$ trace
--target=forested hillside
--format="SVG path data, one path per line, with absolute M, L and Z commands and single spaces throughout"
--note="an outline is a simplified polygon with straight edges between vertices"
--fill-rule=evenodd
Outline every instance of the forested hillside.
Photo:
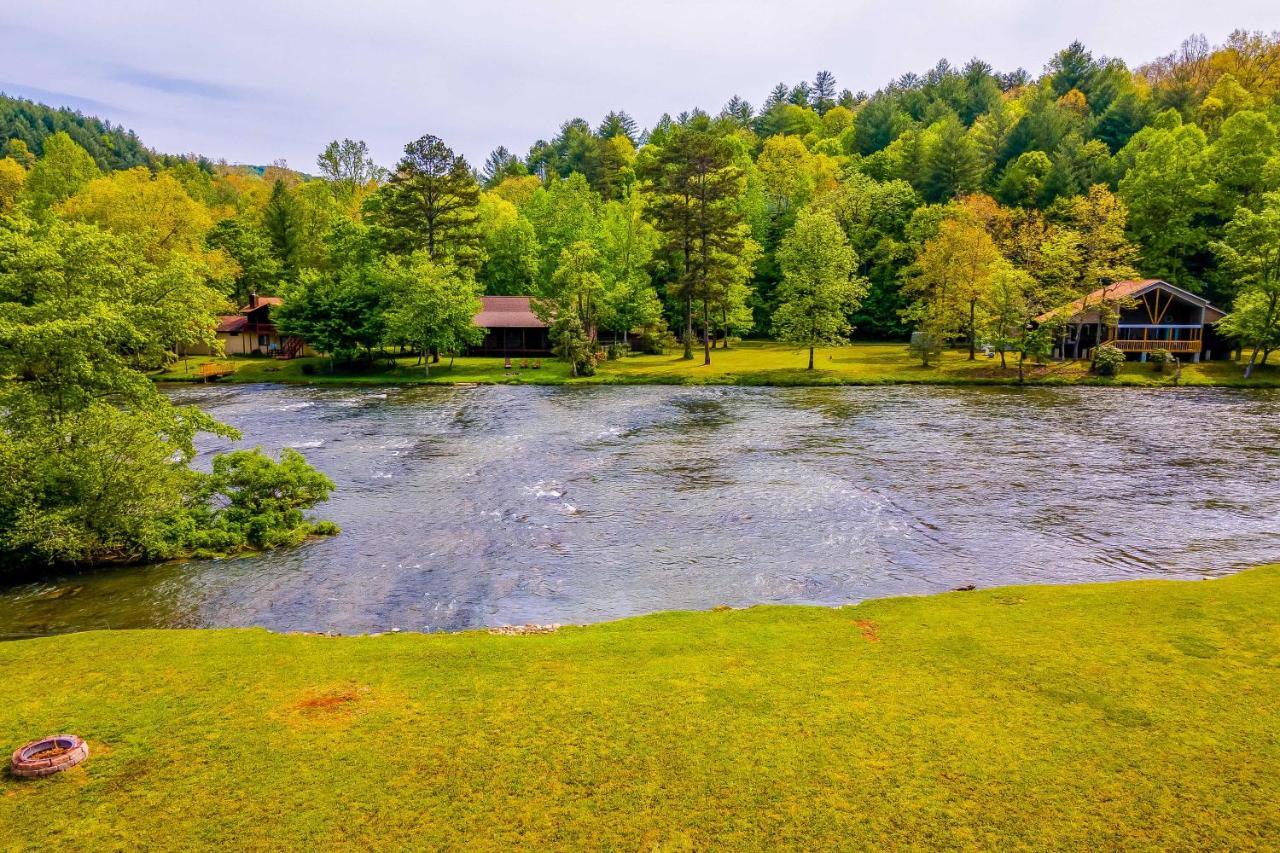
M 57 109 L 23 99 L 9 96 L 0 91 L 0 157 L 12 157 L 19 160 L 43 154 L 45 139 L 54 133 L 64 132 L 89 153 L 100 169 L 107 170 L 156 165 L 158 157 L 147 149 L 133 132 L 103 120 L 65 108 Z

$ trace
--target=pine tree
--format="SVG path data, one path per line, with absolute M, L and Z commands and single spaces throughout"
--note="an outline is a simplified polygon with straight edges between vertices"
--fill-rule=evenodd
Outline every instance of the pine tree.
M 683 304 L 685 325 L 685 358 L 692 358 L 694 303 L 701 308 L 704 337 L 704 363 L 710 364 L 710 343 L 711 313 L 721 289 L 728 289 L 744 271 L 739 259 L 755 251 L 743 218 L 741 198 L 746 186 L 740 169 L 733 165 L 732 146 L 709 130 L 705 117 L 679 129 L 641 174 L 650 184 L 654 200 L 646 212 L 663 238 L 665 250 L 678 271 L 670 291 Z
M 947 201 L 960 195 L 977 189 L 981 181 L 983 166 L 980 154 L 976 146 L 959 120 L 953 117 L 946 121 L 937 139 L 929 150 L 926 164 L 925 191 L 930 201 L 938 202 Z
M 830 109 L 836 105 L 836 78 L 830 71 L 820 70 L 815 77 L 810 94 L 810 102 L 813 107 L 820 115 L 824 115 Z
M 754 115 L 754 109 L 748 101 L 735 94 L 726 104 L 719 115 L 742 126 L 749 125 Z
M 464 266 L 473 266 L 478 260 L 478 214 L 479 186 L 464 157 L 457 155 L 438 137 L 427 135 L 406 145 L 404 155 L 386 186 L 371 200 L 370 211 L 374 223 L 383 229 L 388 247 L 403 254 L 423 248 L 434 261 L 447 256 Z
M 625 136 L 633 146 L 637 143 L 638 133 L 638 127 L 634 119 L 624 111 L 611 111 L 605 117 L 597 128 L 596 135 L 603 140 L 608 140 L 618 135 Z
M 272 186 L 271 193 L 262 213 L 263 228 L 268 236 L 273 256 L 286 280 L 295 280 L 298 273 L 298 258 L 300 221 L 295 198 L 281 179 L 277 179 Z

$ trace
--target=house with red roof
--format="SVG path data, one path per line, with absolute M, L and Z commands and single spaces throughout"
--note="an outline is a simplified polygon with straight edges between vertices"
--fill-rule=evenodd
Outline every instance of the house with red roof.
M 280 297 L 260 296 L 256 292 L 250 294 L 248 303 L 235 314 L 219 316 L 216 331 L 217 339 L 226 355 L 267 355 L 285 358 L 314 354 L 301 338 L 280 335 L 271 317 L 271 310 L 282 305 L 283 301 Z M 211 355 L 210 347 L 193 347 L 188 350 L 189 355 Z
M 469 349 L 470 354 L 508 356 L 548 355 L 551 351 L 547 325 L 532 311 L 531 296 L 483 296 L 483 308 L 474 318 L 475 325 L 485 329 L 486 335 L 482 343 Z
M 1162 350 L 1185 360 L 1229 358 L 1232 345 L 1215 331 L 1214 325 L 1226 315 L 1204 299 L 1188 291 L 1158 279 L 1113 282 L 1038 318 L 1041 323 L 1054 318 L 1066 318 L 1065 331 L 1058 354 L 1068 358 L 1088 358 L 1096 346 L 1108 344 L 1144 362 L 1151 352 Z

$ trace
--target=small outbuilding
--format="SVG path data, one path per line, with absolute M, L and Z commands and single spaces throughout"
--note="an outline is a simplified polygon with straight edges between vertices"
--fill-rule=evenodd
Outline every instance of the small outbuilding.
M 1161 280 L 1147 279 L 1118 282 L 1108 285 L 1038 318 L 1042 322 L 1054 317 L 1067 317 L 1065 333 L 1058 349 L 1058 356 L 1069 358 L 1088 358 L 1094 348 L 1103 344 L 1111 345 L 1133 357 L 1145 360 L 1149 353 L 1162 349 L 1182 359 L 1192 360 L 1229 358 L 1232 350 L 1230 343 L 1217 333 L 1213 326 L 1226 315 L 1201 297 Z
M 477 355 L 525 356 L 550 354 L 550 344 L 547 325 L 532 311 L 531 296 L 483 296 L 483 308 L 474 318 L 475 325 L 486 330 L 485 339 L 481 344 L 471 347 L 468 352 Z

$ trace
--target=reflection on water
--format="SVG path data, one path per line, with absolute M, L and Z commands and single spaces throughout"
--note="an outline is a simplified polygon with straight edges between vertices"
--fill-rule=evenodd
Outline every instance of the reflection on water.
M 0 592 L 0 634 L 12 636 L 100 627 L 263 625 L 272 629 L 349 632 L 453 629 L 506 623 L 595 621 L 663 609 L 778 602 L 835 604 L 880 596 L 1019 582 L 1071 582 L 1135 577 L 1212 575 L 1279 557 L 1276 394 L 1225 390 L 849 388 L 836 389 L 427 387 L 377 390 L 223 386 L 173 392 L 243 430 L 249 445 L 298 448 L 340 485 L 322 514 L 342 524 L 344 535 L 288 552 L 94 573 Z

